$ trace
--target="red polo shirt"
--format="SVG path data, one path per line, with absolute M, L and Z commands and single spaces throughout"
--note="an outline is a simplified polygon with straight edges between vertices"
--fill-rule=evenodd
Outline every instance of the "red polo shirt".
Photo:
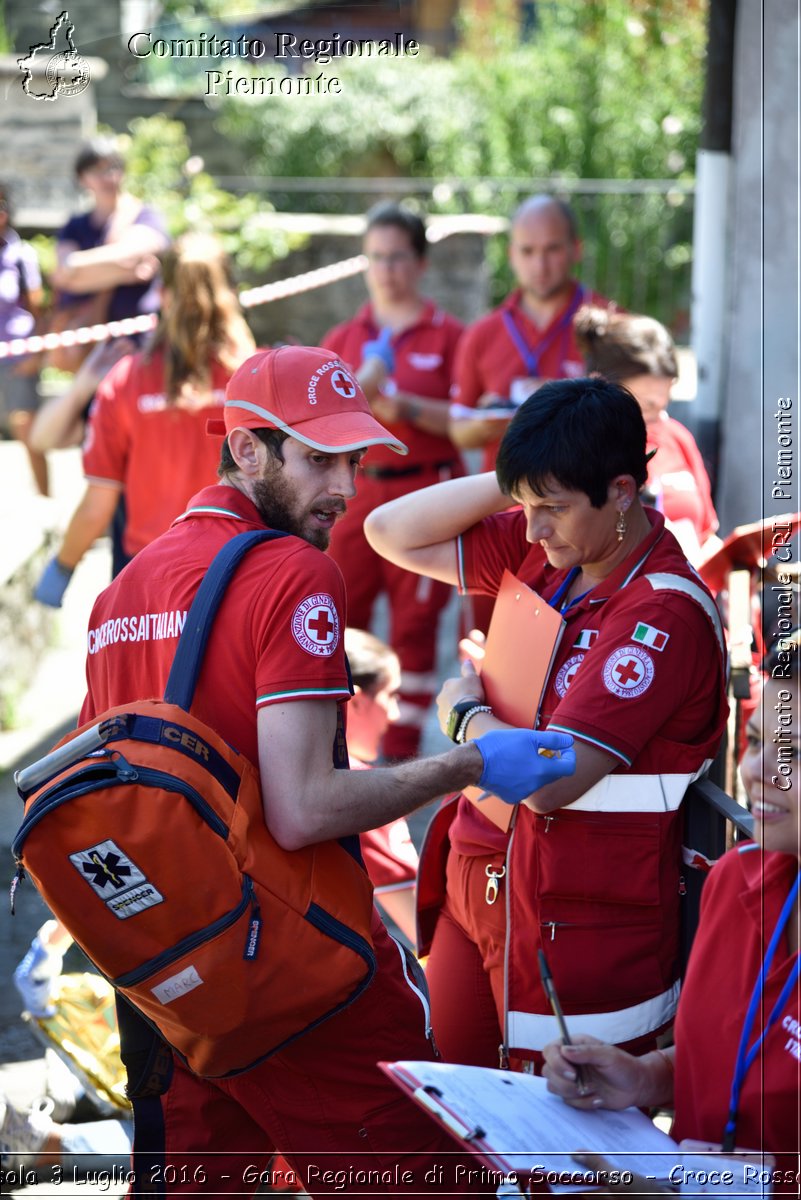
M 416 322 L 392 337 L 392 345 L 395 356 L 395 371 L 391 380 L 397 391 L 448 403 L 457 348 L 463 329 L 461 323 L 429 301 Z M 354 370 L 358 370 L 362 360 L 362 349 L 365 343 L 378 337 L 380 331 L 369 303 L 361 308 L 354 318 L 333 328 L 321 342 L 322 347 L 333 351 Z M 396 437 L 409 447 L 409 456 L 403 461 L 407 465 L 429 465 L 450 462 L 458 456 L 450 439 L 421 430 L 404 420 L 387 426 Z M 398 457 L 386 445 L 371 448 L 370 465 L 398 468 Z
M 678 421 L 663 414 L 659 420 L 647 426 L 647 449 L 658 451 L 648 463 L 648 484 L 657 489 L 661 495 L 661 507 L 667 519 L 672 522 L 683 520 L 690 521 L 701 544 L 718 529 L 718 518 L 712 501 L 710 481 L 699 449 L 690 431 Z
M 265 705 L 315 698 L 344 701 L 350 696 L 343 648 L 346 608 L 341 572 L 331 558 L 298 537 L 290 536 L 257 546 L 243 558 L 223 599 L 211 632 L 192 710 L 256 765 L 258 761 L 257 710 Z M 265 526 L 252 502 L 234 487 L 219 485 L 202 490 L 165 534 L 145 548 L 96 600 L 89 622 L 87 665 L 88 694 L 81 712 L 82 723 L 108 707 L 162 694 L 187 611 L 214 554 L 235 534 Z
M 575 282 L 565 305 L 542 330 L 530 319 L 521 306 L 522 290 L 513 291 L 501 305 L 469 327 L 462 338 L 456 360 L 452 399 L 468 407 L 475 407 L 483 394 L 491 393 L 507 399 L 517 381 L 535 379 L 539 381 L 580 377 L 585 373 L 584 363 L 574 337 L 573 316 L 582 304 L 591 304 L 606 308 L 614 307 L 612 302 Z M 497 449 L 497 442 L 485 447 L 483 470 L 493 470 Z
M 126 357 L 116 364 L 100 384 L 91 411 L 83 452 L 83 470 L 89 482 L 126 491 L 126 523 L 123 548 L 131 557 L 169 528 L 170 522 L 182 511 L 192 495 L 215 480 L 220 450 L 220 440 L 209 437 L 205 429 L 208 418 L 222 418 L 225 389 L 230 373 L 217 362 L 211 364 L 210 393 L 200 398 L 185 397 L 169 403 L 165 394 L 163 353 L 157 351 L 149 361 L 141 354 Z
M 778 916 L 797 874 L 798 862 L 793 856 L 762 851 L 756 843 L 748 843 L 725 854 L 710 873 L 702 892 L 700 920 L 683 988 L 676 1021 L 675 1121 L 672 1136 L 720 1143 L 726 1123 L 733 1072 L 746 1011 Z M 797 1172 L 801 1115 L 801 990 L 795 986 L 746 1075 L 741 1091 L 736 1141 L 742 1148 L 787 1153 L 789 1158 L 779 1161 L 779 1168 Z M 780 942 L 765 981 L 763 997 L 749 1041 L 749 1047 L 761 1033 L 798 958 L 798 952 L 790 953 L 786 935 Z M 775 1192 L 798 1195 L 797 1180 L 790 1186 L 778 1179 Z

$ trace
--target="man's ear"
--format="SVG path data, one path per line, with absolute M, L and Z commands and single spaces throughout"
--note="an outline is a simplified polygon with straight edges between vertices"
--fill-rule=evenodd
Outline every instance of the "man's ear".
M 237 427 L 228 434 L 228 443 L 231 455 L 239 470 L 246 477 L 260 477 L 263 472 L 264 454 L 267 449 L 264 444 L 251 430 L 245 428 Z

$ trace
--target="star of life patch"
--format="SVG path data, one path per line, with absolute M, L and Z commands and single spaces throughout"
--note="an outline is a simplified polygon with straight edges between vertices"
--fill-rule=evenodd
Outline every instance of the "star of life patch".
M 106 904 L 107 908 L 119 919 L 126 919 L 155 905 L 163 902 L 164 898 L 125 852 L 113 840 L 107 840 L 68 856 L 80 875 Z
M 582 654 L 571 656 L 562 666 L 554 681 L 554 689 L 557 693 L 560 699 L 564 697 L 576 672 L 583 661 L 585 656 Z
M 638 645 L 628 645 L 617 649 L 608 656 L 603 668 L 603 683 L 609 691 L 621 698 L 630 699 L 636 698 L 645 692 L 653 680 L 655 671 L 652 657 Z
M 339 642 L 340 622 L 335 603 L 332 597 L 326 593 L 319 593 L 308 596 L 298 604 L 291 619 L 291 628 L 293 636 L 300 647 L 309 654 L 319 657 L 328 657 L 333 654 Z

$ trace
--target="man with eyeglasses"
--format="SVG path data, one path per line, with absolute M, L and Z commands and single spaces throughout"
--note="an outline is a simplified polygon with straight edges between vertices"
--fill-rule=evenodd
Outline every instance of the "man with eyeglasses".
M 383 203 L 368 211 L 363 247 L 368 261 L 366 280 L 369 300 L 352 319 L 332 329 L 321 342 L 354 370 L 376 416 L 410 451 L 402 465 L 387 447 L 375 447 L 363 469 L 357 496 L 333 531 L 330 552 L 342 570 L 347 587 L 349 624 L 369 629 L 375 597 L 387 593 L 390 613 L 389 641 L 401 661 L 400 720 L 388 729 L 383 748 L 386 759 L 405 759 L 417 753 L 422 725 L 438 685 L 435 674 L 437 628 L 440 614 L 452 592 L 447 585 L 420 578 L 387 563 L 368 546 L 362 531 L 364 519 L 377 506 L 406 493 L 465 473 L 459 454 L 448 435 L 448 400 L 461 324 L 420 293 L 427 262 L 426 227 L 418 215 L 394 203 Z

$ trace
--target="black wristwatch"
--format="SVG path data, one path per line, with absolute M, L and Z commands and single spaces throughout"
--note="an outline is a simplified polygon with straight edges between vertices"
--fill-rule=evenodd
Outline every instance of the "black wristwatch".
M 448 737 L 454 742 L 458 742 L 458 736 L 463 719 L 468 712 L 480 705 L 483 702 L 477 698 L 468 698 L 456 702 L 450 711 L 447 722 L 446 731 Z

